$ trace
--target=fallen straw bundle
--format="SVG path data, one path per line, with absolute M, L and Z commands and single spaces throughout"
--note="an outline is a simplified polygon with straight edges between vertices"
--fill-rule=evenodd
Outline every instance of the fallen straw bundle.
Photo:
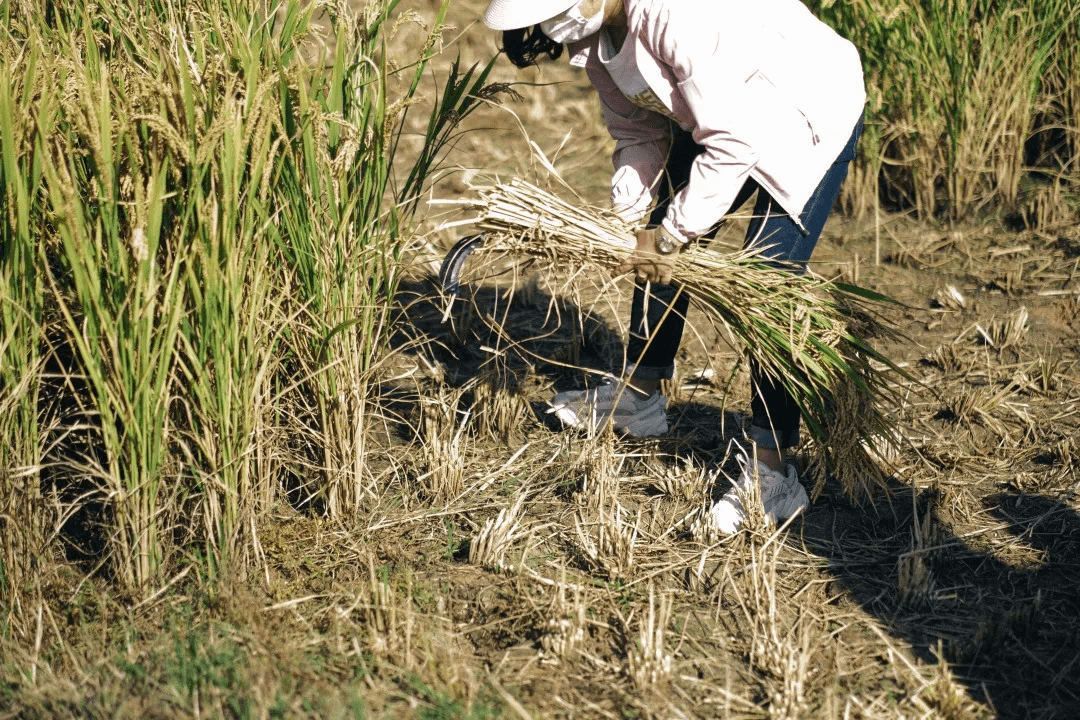
M 723 253 L 692 247 L 679 256 L 674 276 L 691 298 L 722 325 L 731 341 L 790 391 L 798 404 L 812 441 L 810 448 L 817 481 L 814 494 L 820 492 L 826 470 L 838 476 L 850 496 L 858 501 L 869 496 L 873 484 L 884 484 L 875 449 L 898 442 L 893 420 L 885 408 L 895 399 L 891 375 L 903 372 L 863 339 L 870 335 L 897 335 L 873 310 L 873 304 L 888 301 L 885 297 L 857 287 L 833 283 L 811 273 L 786 273 L 754 252 Z M 478 215 L 470 224 L 483 233 L 485 251 L 531 256 L 565 268 L 594 267 L 611 276 L 634 244 L 633 228 L 610 213 L 568 203 L 551 193 L 519 180 L 509 183 L 480 189 L 478 198 L 464 203 Z

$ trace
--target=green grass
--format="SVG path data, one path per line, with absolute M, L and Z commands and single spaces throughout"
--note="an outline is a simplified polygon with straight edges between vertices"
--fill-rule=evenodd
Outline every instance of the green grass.
M 221 637 L 218 628 L 210 627 L 186 628 L 174 630 L 171 656 L 166 659 L 164 666 L 166 681 L 183 705 L 197 706 L 200 695 L 206 696 L 216 692 L 220 697 L 221 709 L 225 711 L 228 717 L 240 720 L 251 717 L 251 702 L 246 693 L 248 684 L 243 672 L 249 661 L 240 648 L 227 637 Z

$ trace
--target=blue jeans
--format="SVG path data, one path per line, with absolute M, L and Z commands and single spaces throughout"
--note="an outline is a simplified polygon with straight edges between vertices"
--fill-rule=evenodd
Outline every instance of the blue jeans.
M 745 246 L 764 245 L 762 256 L 805 267 L 810 258 L 837 197 L 863 127 L 861 118 L 856 125 L 847 144 L 815 189 L 800 216 L 805 233 L 766 191 L 749 179 L 727 212 L 736 211 L 756 192 L 753 216 L 746 233 Z M 646 295 L 644 282 L 635 285 L 631 313 L 630 334 L 627 349 L 627 370 L 638 380 L 671 379 L 674 369 L 674 360 L 682 337 L 689 298 L 677 285 L 651 285 Z M 799 441 L 800 412 L 797 404 L 785 389 L 752 362 L 751 367 L 752 422 L 749 437 L 759 448 L 777 449 L 794 447 Z M 666 214 L 672 195 L 688 182 L 691 162 L 704 148 L 694 143 L 689 133 L 679 131 L 673 143 L 657 202 L 650 216 L 649 225 L 658 225 Z

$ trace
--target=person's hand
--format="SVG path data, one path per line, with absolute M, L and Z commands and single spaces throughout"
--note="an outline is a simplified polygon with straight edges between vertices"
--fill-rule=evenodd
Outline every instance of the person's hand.
M 671 282 L 676 259 L 686 246 L 660 227 L 638 230 L 636 236 L 636 247 L 620 266 L 619 271 L 625 273 L 634 272 L 637 280 L 660 284 L 667 284 Z M 658 249 L 657 241 L 662 238 L 666 241 L 665 245 L 672 247 L 672 253 L 661 253 Z

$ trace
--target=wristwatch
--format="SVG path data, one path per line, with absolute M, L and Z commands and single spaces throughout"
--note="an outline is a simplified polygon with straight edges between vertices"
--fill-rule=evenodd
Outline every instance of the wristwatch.
M 676 253 L 682 249 L 683 244 L 662 231 L 657 233 L 655 241 L 655 248 L 657 253 L 661 255 L 671 255 Z

